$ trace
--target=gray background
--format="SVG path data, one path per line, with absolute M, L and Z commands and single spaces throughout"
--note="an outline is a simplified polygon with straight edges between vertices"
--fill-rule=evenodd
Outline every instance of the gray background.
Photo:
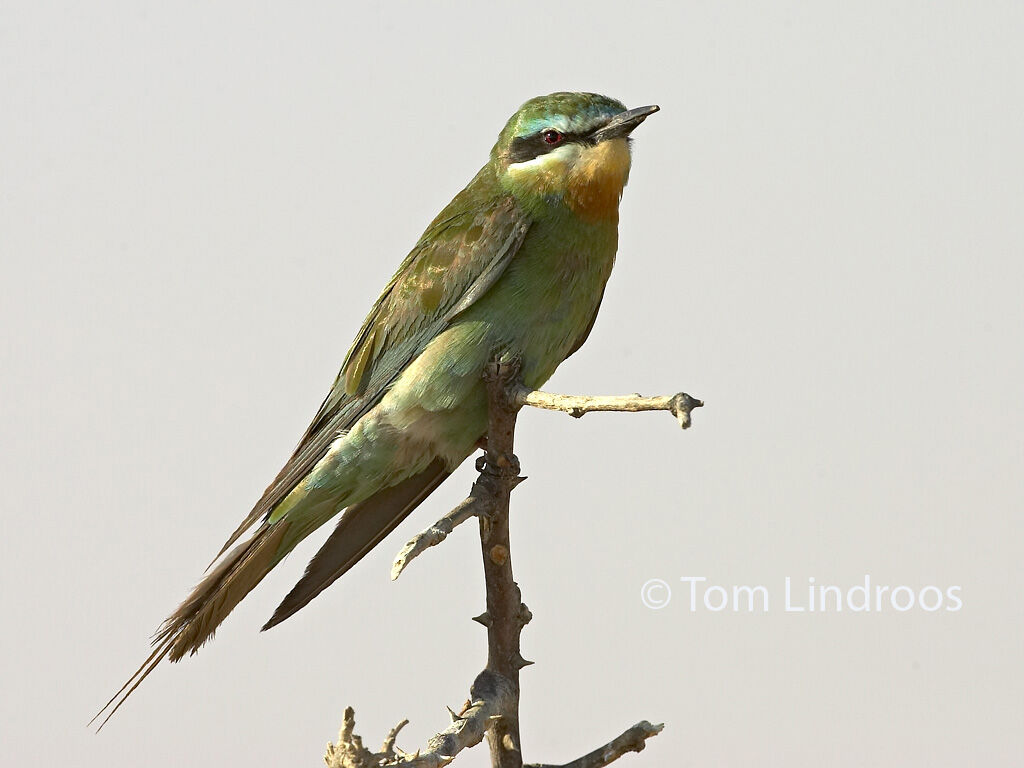
M 412 750 L 448 721 L 443 705 L 459 706 L 484 659 L 478 543 L 469 526 L 390 584 L 388 566 L 403 542 L 463 497 L 473 474 L 465 468 L 342 582 L 273 633 L 256 632 L 325 534 L 316 535 L 250 596 L 198 657 L 156 673 L 98 738 L 83 724 L 146 654 L 148 635 L 181 598 L 278 468 L 319 404 L 366 309 L 427 222 L 479 168 L 504 120 L 526 97 L 561 89 L 595 90 L 664 109 L 636 133 L 633 176 L 622 205 L 620 257 L 593 337 L 548 386 L 568 392 L 693 392 L 709 402 L 687 434 L 665 416 L 522 414 L 518 450 L 530 479 L 514 496 L 515 571 L 536 618 L 524 634 L 523 731 L 527 760 L 567 761 L 645 717 L 668 726 L 626 766 L 1012 765 L 1021 758 L 1022 326 L 1024 16 L 1019 3 L 589 3 L 415 4 L 0 3 L 0 287 L 3 511 L 0 754 L 4 766 L 316 766 L 348 703 L 356 707 L 359 732 L 375 744 L 398 718 L 412 719 L 399 743 Z M 962 586 L 962 611 L 796 614 L 781 609 L 782 579 L 854 586 L 868 573 L 876 584 Z M 771 589 L 769 613 L 689 611 L 680 575 Z M 675 598 L 659 611 L 641 605 L 640 586 L 653 577 L 675 586 Z M 477 749 L 458 765 L 484 766 L 487 751 Z

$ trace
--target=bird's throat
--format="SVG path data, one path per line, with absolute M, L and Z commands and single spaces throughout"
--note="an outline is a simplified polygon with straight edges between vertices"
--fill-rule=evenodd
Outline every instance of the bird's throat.
M 629 145 L 625 138 L 615 138 L 585 149 L 573 166 L 567 180 L 565 199 L 571 210 L 582 218 L 589 220 L 602 220 L 617 219 L 619 202 L 628 178 L 631 162 Z

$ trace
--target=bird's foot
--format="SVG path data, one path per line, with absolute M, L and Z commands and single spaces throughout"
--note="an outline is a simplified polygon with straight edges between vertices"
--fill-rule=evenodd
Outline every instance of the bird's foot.
M 514 479 L 519 477 L 521 466 L 517 457 L 513 454 L 502 454 L 495 461 L 491 461 L 487 453 L 484 453 L 476 459 L 475 469 L 482 475 L 489 475 L 503 479 Z

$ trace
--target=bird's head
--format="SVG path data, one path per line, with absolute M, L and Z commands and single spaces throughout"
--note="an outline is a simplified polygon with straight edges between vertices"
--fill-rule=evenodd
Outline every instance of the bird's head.
M 617 218 L 618 204 L 629 174 L 630 164 L 629 133 L 648 116 L 660 108 L 653 105 L 627 110 L 621 102 L 605 96 L 589 93 L 559 92 L 529 100 L 509 119 L 492 150 L 492 158 L 500 184 L 525 204 L 538 204 L 556 197 L 560 199 L 574 212 L 586 219 Z

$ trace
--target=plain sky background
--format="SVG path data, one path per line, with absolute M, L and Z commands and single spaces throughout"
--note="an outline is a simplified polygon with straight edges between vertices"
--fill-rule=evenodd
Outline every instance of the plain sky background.
M 350 574 L 277 630 L 257 632 L 329 530 L 312 537 L 247 599 L 198 657 L 157 671 L 98 737 L 84 724 L 146 654 L 148 636 L 179 601 L 288 455 L 319 403 L 369 305 L 429 220 L 482 165 L 501 125 L 526 98 L 555 90 L 592 90 L 663 109 L 635 133 L 634 170 L 622 204 L 619 259 L 591 341 L 550 381 L 549 390 L 598 393 L 688 391 L 708 402 L 686 434 L 666 415 L 521 414 L 517 449 L 529 479 L 513 496 L 514 569 L 535 619 L 524 633 L 522 731 L 527 761 L 569 761 L 644 718 L 668 724 L 643 755 L 623 757 L 622 766 L 1019 766 L 1024 713 L 1021 396 L 1024 391 L 1024 10 L 1019 2 L 530 3 L 23 3 L 0 1 L 0 419 L 4 497 L 0 567 L 0 761 L 5 766 L 315 766 L 351 704 L 362 736 L 375 745 L 399 718 L 411 719 L 398 744 L 412 750 L 445 724 L 484 662 L 481 573 L 475 528 L 467 525 L 391 584 L 388 566 L 403 543 L 465 496 L 473 473 L 466 466 Z M 789 613 L 783 609 L 783 578 L 852 587 L 869 575 L 874 584 L 961 587 L 960 612 Z M 768 613 L 690 611 L 682 575 L 726 585 L 764 585 L 772 596 Z M 660 611 L 641 604 L 641 585 L 659 577 L 675 591 Z M 456 765 L 486 766 L 486 748 L 475 749 Z

